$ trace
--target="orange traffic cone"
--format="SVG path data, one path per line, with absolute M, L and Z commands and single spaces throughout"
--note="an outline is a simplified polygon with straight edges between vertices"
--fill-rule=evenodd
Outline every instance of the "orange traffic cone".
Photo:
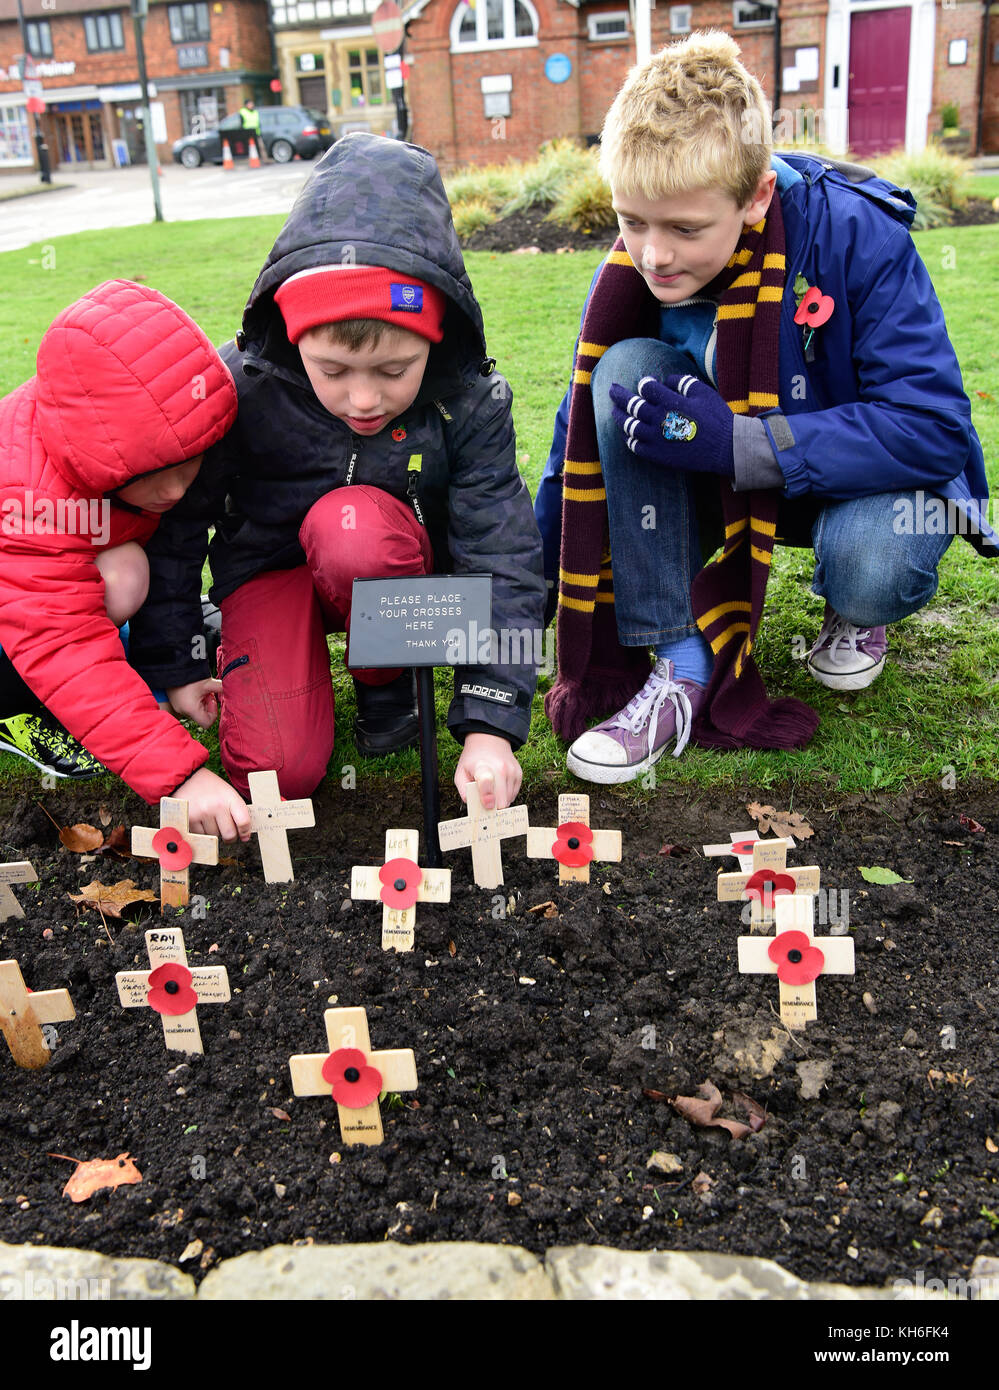
M 230 146 L 227 140 L 224 139 L 222 147 L 223 162 L 223 169 L 228 170 L 234 169 L 235 165 Z
M 261 164 L 255 140 L 252 137 L 249 142 L 248 152 L 249 156 L 249 168 L 260 168 Z

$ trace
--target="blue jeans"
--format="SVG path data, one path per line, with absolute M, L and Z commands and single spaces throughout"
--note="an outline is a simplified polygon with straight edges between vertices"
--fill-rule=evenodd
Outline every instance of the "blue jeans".
M 721 543 L 723 531 L 717 480 L 714 475 L 678 472 L 632 453 L 612 417 L 608 388 L 615 381 L 633 393 L 643 375 L 663 380 L 671 374 L 689 372 L 705 380 L 704 366 L 672 345 L 653 339 L 628 339 L 611 346 L 593 370 L 592 387 L 599 455 L 606 488 L 619 641 L 626 646 L 654 646 L 698 633 L 690 602 L 690 580 Z M 938 584 L 937 567 L 953 535 L 896 535 L 893 526 L 900 497 L 915 501 L 915 492 L 888 492 L 842 501 L 824 501 L 812 495 L 780 501 L 777 538 L 786 544 L 813 548 L 816 559 L 811 590 L 849 622 L 864 628 L 891 624 L 917 611 L 932 598 Z

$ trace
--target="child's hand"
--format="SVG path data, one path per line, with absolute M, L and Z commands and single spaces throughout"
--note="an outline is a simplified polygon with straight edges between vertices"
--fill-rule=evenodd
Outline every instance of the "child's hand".
M 474 732 L 467 735 L 455 773 L 454 782 L 463 802 L 467 799 L 467 784 L 473 780 L 478 783 L 484 809 L 504 809 L 512 804 L 521 786 L 522 770 L 508 742 L 503 736 Z
M 222 689 L 222 683 L 216 679 L 207 678 L 184 686 L 167 689 L 166 693 L 174 713 L 181 718 L 189 718 L 203 728 L 210 728 L 218 716 L 218 695 Z
M 615 382 L 609 390 L 613 418 L 624 433 L 629 450 L 641 456 L 681 470 L 717 473 L 724 477 L 734 477 L 733 412 L 716 391 L 692 375 L 671 375 L 664 384 L 649 376 L 639 381 L 637 396 Z
M 240 795 L 229 784 L 203 766 L 172 793 L 173 798 L 188 801 L 190 830 L 195 834 L 216 835 L 226 841 L 240 840 L 249 841 L 251 833 L 249 810 Z

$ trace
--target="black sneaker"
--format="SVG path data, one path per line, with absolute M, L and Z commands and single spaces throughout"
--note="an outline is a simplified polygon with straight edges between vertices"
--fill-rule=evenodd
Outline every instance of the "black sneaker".
M 16 716 L 0 720 L 0 749 L 24 758 L 48 775 L 75 780 L 85 780 L 104 774 L 107 770 L 46 711 L 42 709 L 39 713 Z
M 358 751 L 366 756 L 377 757 L 419 746 L 419 732 L 415 672 L 411 669 L 403 671 L 392 683 L 376 686 L 366 685 L 354 680 L 357 708 L 355 723 L 355 740 Z

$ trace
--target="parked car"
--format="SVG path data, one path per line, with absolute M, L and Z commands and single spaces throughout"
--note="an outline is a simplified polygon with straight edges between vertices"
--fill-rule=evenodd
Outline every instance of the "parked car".
M 312 159 L 329 148 L 335 139 L 328 119 L 316 109 L 298 106 L 263 106 L 258 108 L 261 125 L 261 139 L 268 156 L 277 163 L 288 163 L 296 154 L 305 159 Z M 181 138 L 173 144 L 173 159 L 188 168 L 195 168 L 204 162 L 223 163 L 222 141 L 227 141 L 234 159 L 247 158 L 250 132 L 243 128 L 239 113 L 224 118 L 214 130 Z

